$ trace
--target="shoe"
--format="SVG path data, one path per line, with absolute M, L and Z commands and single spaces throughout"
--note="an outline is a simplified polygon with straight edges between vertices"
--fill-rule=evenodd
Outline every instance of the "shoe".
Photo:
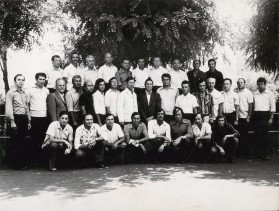
M 97 165 L 97 168 L 105 168 L 106 167 L 103 162 L 99 162 L 101 163 L 97 163 L 96 167 Z
M 56 169 L 54 162 L 51 160 L 49 160 L 49 170 L 52 171 L 57 171 L 57 167 Z
M 20 168 L 20 170 L 24 170 L 25 171 L 29 170 L 29 167 L 28 166 L 24 166 Z

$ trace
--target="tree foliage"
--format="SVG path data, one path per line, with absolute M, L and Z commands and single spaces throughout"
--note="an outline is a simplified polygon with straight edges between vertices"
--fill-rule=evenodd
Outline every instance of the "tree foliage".
M 84 0 L 67 0 L 64 6 L 64 12 L 69 13 L 75 18 L 79 18 L 80 24 L 76 32 L 79 36 L 75 45 L 76 49 L 84 56 L 88 54 L 94 54 L 101 57 L 105 51 L 110 51 L 120 60 L 124 57 L 128 57 L 133 60 L 139 57 L 147 57 L 158 55 L 162 57 L 164 61 L 168 61 L 174 57 L 180 57 L 183 61 L 195 58 L 201 55 L 201 46 L 206 46 L 206 51 L 210 52 L 215 43 L 222 44 L 223 40 L 220 34 L 220 29 L 215 12 L 215 6 L 211 0 L 116 0 L 96 0 L 92 1 Z
M 250 35 L 248 41 L 244 43 L 244 47 L 247 55 L 249 55 L 247 62 L 252 67 L 257 70 L 263 70 L 267 72 L 274 72 L 278 71 L 278 64 L 279 60 L 278 53 L 279 38 L 278 27 L 278 8 L 279 0 L 256 0 L 254 3 L 256 7 L 257 13 L 256 15 L 252 17 L 250 24 Z

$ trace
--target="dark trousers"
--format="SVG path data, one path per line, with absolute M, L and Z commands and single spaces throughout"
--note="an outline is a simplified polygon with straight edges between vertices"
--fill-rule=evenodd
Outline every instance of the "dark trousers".
M 193 154 L 195 149 L 195 145 L 193 141 L 190 139 L 181 139 L 180 143 L 179 144 L 175 146 L 173 144 L 172 151 L 172 160 L 175 162 L 179 162 L 183 161 L 185 162 L 189 161 L 193 159 Z
M 106 119 L 105 115 L 101 114 L 98 114 L 100 118 L 102 126 L 103 124 L 104 126 Z
M 222 147 L 224 149 L 225 153 L 226 160 L 230 162 L 231 161 L 233 160 L 236 153 L 237 148 L 238 144 L 238 138 L 232 137 L 229 138 L 228 137 L 225 143 L 226 144 L 222 144 L 222 140 L 217 141 L 218 145 Z M 218 150 L 216 151 L 220 153 L 220 151 Z
M 165 162 L 171 160 L 169 159 L 170 151 L 170 147 L 169 145 L 165 146 L 164 151 L 162 152 L 158 152 L 158 150 L 160 147 L 164 142 L 164 140 L 163 139 L 155 138 L 153 139 L 151 139 L 143 143 L 143 145 L 145 148 L 147 152 L 147 156 L 146 154 L 147 159 L 146 159 L 147 161 L 156 162 Z
M 14 119 L 16 126 L 16 130 L 13 130 L 11 135 L 12 135 L 13 140 L 12 149 L 11 155 L 12 153 L 12 162 L 14 167 L 17 168 L 28 166 L 28 144 L 29 144 L 26 139 L 27 134 L 28 130 L 28 119 L 27 115 L 18 115 L 14 114 Z
M 234 125 L 234 121 L 236 120 L 235 117 L 236 117 L 236 113 L 234 112 L 230 113 L 224 114 L 226 118 L 227 122 L 228 123 L 232 125 Z
M 69 158 L 70 156 L 70 154 L 64 155 L 65 151 L 67 148 L 67 146 L 63 143 L 51 143 L 45 147 L 44 148 L 44 149 L 48 155 L 49 161 L 49 163 L 56 165 L 58 159 L 63 157 L 64 158 Z
M 212 141 L 209 139 L 201 139 L 203 140 L 198 140 L 197 145 L 196 151 L 195 154 L 195 160 L 199 162 L 207 162 L 212 160 L 212 155 L 211 157 L 212 151 L 211 153 Z
M 77 123 L 77 125 L 73 125 L 73 121 L 70 117 L 70 124 L 73 128 L 75 134 L 75 131 L 80 124 L 81 124 L 83 119 L 82 114 L 82 112 L 80 111 L 77 112 L 74 112 L 75 119 Z
M 125 156 L 125 160 L 127 163 L 131 163 L 140 162 L 144 161 L 145 156 L 144 156 L 145 154 L 141 147 L 139 146 L 137 147 L 131 144 L 128 144 L 126 148 Z
M 237 154 L 240 155 L 250 155 L 251 151 L 251 146 L 249 146 L 248 139 L 249 124 L 248 124 L 246 119 L 244 118 L 239 118 L 238 123 L 237 129 L 240 134 L 239 141 L 238 149 L 237 150 Z
M 40 161 L 41 155 L 41 148 L 45 135 L 48 125 L 48 121 L 47 117 L 31 117 L 31 141 L 29 149 L 29 154 L 31 159 L 35 161 Z
M 106 146 L 105 153 L 105 158 L 108 163 L 120 163 L 118 162 L 122 163 L 124 162 L 124 158 L 125 154 L 126 144 L 122 144 L 120 145 L 115 149 L 111 146 Z
M 268 110 L 267 112 L 263 111 L 255 111 L 253 114 L 253 126 L 255 133 L 255 150 L 256 156 L 265 156 L 267 155 L 267 151 L 269 144 L 269 140 L 268 133 L 269 127 L 268 122 L 270 117 L 270 113 Z

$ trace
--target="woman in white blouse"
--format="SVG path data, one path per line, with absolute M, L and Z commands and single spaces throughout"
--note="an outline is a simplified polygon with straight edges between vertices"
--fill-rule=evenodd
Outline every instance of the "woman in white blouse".
M 93 102 L 95 113 L 96 113 L 97 121 L 100 127 L 105 124 L 105 117 L 106 113 L 105 104 L 105 82 L 102 78 L 96 80 L 95 86 L 97 90 L 96 91 L 93 95 Z

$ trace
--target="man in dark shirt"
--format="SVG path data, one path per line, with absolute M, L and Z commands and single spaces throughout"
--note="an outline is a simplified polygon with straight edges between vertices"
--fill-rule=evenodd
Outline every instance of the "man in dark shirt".
M 94 87 L 93 83 L 90 81 L 85 81 L 84 86 L 84 90 L 85 90 L 81 95 L 79 100 L 81 108 L 82 114 L 84 115 L 89 113 L 92 114 L 94 119 L 95 115 L 93 104 L 93 99 L 92 95 Z
M 219 90 L 217 91 L 222 91 L 223 89 L 223 75 L 220 71 L 216 70 L 216 61 L 214 59 L 210 59 L 208 62 L 209 69 L 210 70 L 205 73 L 206 75 L 206 79 L 211 78 L 215 78 L 216 80 L 215 89 Z
M 187 73 L 190 84 L 190 93 L 195 93 L 199 91 L 198 88 L 198 81 L 201 80 L 206 80 L 206 74 L 199 69 L 201 64 L 201 61 L 199 60 L 194 60 L 193 63 L 193 70 Z

